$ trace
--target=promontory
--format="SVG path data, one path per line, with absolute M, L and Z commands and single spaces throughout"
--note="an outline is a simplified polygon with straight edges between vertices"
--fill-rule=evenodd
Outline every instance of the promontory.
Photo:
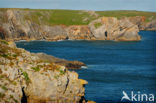
M 50 10 L 28 9 L 17 9 L 1 8 L 0 11 L 0 38 L 8 41 L 27 40 L 45 40 L 49 41 L 66 40 L 103 40 L 126 41 L 137 41 L 141 40 L 141 38 L 139 34 L 138 35 L 139 30 L 156 30 L 156 13 L 154 12 L 131 11 L 96 11 L 74 10 Z

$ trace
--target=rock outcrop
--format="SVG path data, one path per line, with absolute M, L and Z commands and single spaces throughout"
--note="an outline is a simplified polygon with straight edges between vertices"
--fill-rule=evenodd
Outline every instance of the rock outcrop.
M 139 27 L 139 30 L 156 30 L 156 19 L 151 20 L 147 22 L 146 19 L 146 17 L 142 16 L 137 16 L 133 17 L 128 17 L 128 18 L 130 21 L 131 22 Z M 151 19 L 152 19 L 152 18 L 151 17 Z
M 130 19 L 125 18 L 118 20 L 117 18 L 111 17 L 104 17 L 100 18 L 96 20 L 95 20 L 89 24 L 90 29 L 92 33 L 96 39 L 97 40 L 107 40 L 124 41 L 136 41 L 140 40 L 140 36 L 138 34 L 139 30 L 137 25 L 135 25 L 128 20 Z
M 41 60 L 47 62 L 51 62 L 64 66 L 69 69 L 79 69 L 83 66 L 85 66 L 87 65 L 82 62 L 78 61 L 70 61 L 63 59 L 57 58 L 53 56 L 48 55 L 43 53 L 34 53 L 34 55 L 38 56 Z
M 94 38 L 94 36 L 92 35 L 90 30 L 88 26 L 83 26 L 76 25 L 72 26 L 69 26 L 67 29 L 68 33 L 67 31 L 68 39 L 73 40 L 93 40 Z
M 0 94 L 0 103 L 20 103 L 26 101 L 24 102 L 31 103 L 86 103 L 86 101 L 84 97 L 85 91 L 84 85 L 87 84 L 87 81 L 80 79 L 78 79 L 78 75 L 76 72 L 72 71 L 72 72 L 67 70 L 66 67 L 52 62 L 46 62 L 41 60 L 36 54 L 32 54 L 29 52 L 23 49 L 16 48 L 16 47 L 13 42 L 0 41 Z
M 3 18 L 3 20 L 1 20 L 0 29 L 0 38 L 3 39 L 10 41 L 23 40 L 43 40 L 43 39 L 48 41 L 67 40 L 69 39 L 74 40 L 106 40 L 127 41 L 135 41 L 140 40 L 140 35 L 139 37 L 138 32 L 139 32 L 138 25 L 141 29 L 143 24 L 144 19 L 140 19 L 140 17 L 138 17 L 134 18 L 139 22 L 135 22 L 133 18 L 128 18 L 126 17 L 119 20 L 117 18 L 113 17 L 102 17 L 98 19 L 93 21 L 88 25 L 76 25 L 66 26 L 62 24 L 63 25 L 47 25 L 41 22 L 45 22 L 42 20 L 38 20 L 40 21 L 31 20 L 34 18 L 29 18 L 30 12 L 26 10 L 10 9 L 9 9 L 4 12 L 0 12 Z M 144 28 L 152 30 L 155 28 L 155 21 L 151 22 L 153 23 L 145 24 L 148 25 Z M 38 18 L 41 19 L 40 15 Z

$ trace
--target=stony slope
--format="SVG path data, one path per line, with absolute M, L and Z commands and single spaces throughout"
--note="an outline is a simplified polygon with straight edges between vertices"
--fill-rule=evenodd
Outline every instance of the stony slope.
M 84 97 L 85 90 L 84 85 L 88 83 L 84 80 L 78 78 L 78 74 L 75 72 L 68 71 L 64 66 L 59 65 L 52 62 L 45 62 L 36 55 L 29 52 L 23 49 L 16 48 L 15 44 L 11 42 L 8 43 L 4 41 L 0 41 L 0 103 L 21 103 L 21 101 L 24 101 L 28 103 L 80 103 L 86 103 L 86 101 Z

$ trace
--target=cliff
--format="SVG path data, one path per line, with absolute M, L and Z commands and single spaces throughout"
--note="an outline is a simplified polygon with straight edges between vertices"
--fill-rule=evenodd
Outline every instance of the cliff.
M 46 40 L 50 41 L 65 40 L 77 40 L 81 39 L 90 40 L 106 40 L 127 41 L 137 41 L 141 39 L 138 33 L 140 29 L 141 30 L 156 30 L 156 22 L 155 15 L 156 13 L 151 13 L 131 11 L 123 11 L 117 12 L 119 11 L 109 12 L 82 11 L 66 10 L 42 10 L 22 9 L 0 9 L 0 23 L 1 21 L 0 28 L 0 38 L 3 39 L 10 41 L 23 40 Z M 117 15 L 112 15 L 113 13 Z M 135 15 L 138 14 L 139 16 Z
M 73 72 L 69 71 L 65 67 L 60 65 L 53 62 L 46 62 L 39 58 L 37 54 L 32 54 L 24 49 L 16 48 L 15 44 L 11 42 L 1 41 L 0 42 L 0 94 L 0 102 L 3 103 L 22 103 L 20 102 L 27 103 L 59 103 L 86 103 L 86 101 L 84 97 L 85 91 L 84 85 L 87 84 L 87 81 L 78 78 L 78 74 L 76 72 L 72 71 Z
M 139 30 L 137 25 L 135 25 L 129 21 L 130 20 L 126 18 L 118 20 L 117 18 L 111 17 L 104 17 L 100 18 L 96 20 L 95 20 L 89 24 L 90 29 L 92 33 L 96 39 L 97 40 L 107 40 L 124 41 L 137 41 L 141 39 L 139 35 L 138 34 Z
M 42 53 L 36 53 L 33 55 L 39 56 L 37 57 L 43 61 L 48 62 L 52 62 L 59 65 L 64 66 L 69 69 L 79 69 L 83 66 L 85 66 L 87 65 L 82 62 L 78 61 L 70 61 L 63 59 L 57 58 L 53 56 Z
M 139 30 L 156 30 L 156 19 L 152 19 L 155 17 L 153 16 L 152 15 L 149 19 L 151 20 L 146 21 L 146 17 L 144 16 L 137 16 L 133 17 L 130 17 L 128 18 L 130 21 L 131 22 L 139 27 Z

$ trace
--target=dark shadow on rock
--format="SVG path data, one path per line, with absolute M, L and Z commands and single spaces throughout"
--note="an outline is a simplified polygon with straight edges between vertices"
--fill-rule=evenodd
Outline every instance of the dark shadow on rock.
M 27 103 L 27 98 L 24 91 L 24 88 L 22 88 L 23 98 L 22 96 L 21 103 Z

